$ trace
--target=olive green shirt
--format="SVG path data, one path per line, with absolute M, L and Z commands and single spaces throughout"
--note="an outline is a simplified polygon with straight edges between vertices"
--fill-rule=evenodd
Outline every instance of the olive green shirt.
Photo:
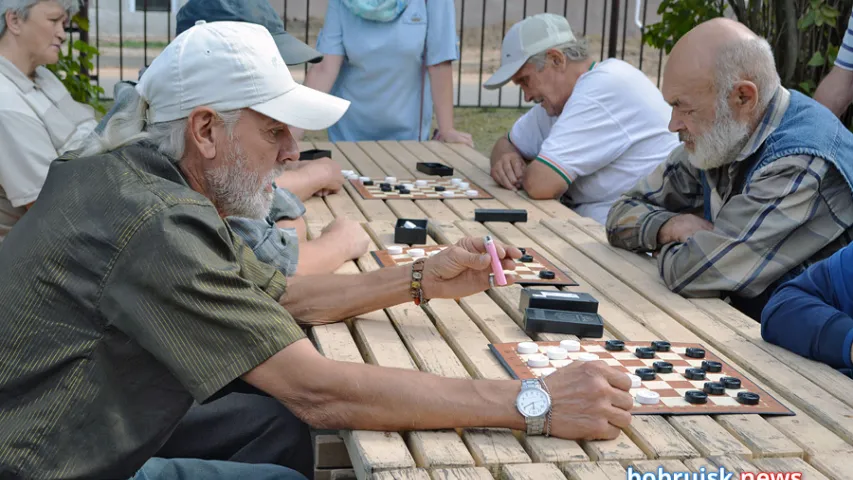
M 0 248 L 0 478 L 129 478 L 167 439 L 194 400 L 204 402 L 240 382 L 239 377 L 290 344 L 304 337 L 304 332 L 277 300 L 285 290 L 285 279 L 275 268 L 261 263 L 231 230 L 208 199 L 190 188 L 180 171 L 164 156 L 142 143 L 90 158 L 63 158 L 53 162 L 38 201 L 16 226 Z

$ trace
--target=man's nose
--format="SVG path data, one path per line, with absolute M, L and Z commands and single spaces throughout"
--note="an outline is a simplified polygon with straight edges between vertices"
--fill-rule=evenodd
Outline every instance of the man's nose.
M 281 163 L 285 163 L 289 161 L 299 161 L 299 152 L 298 143 L 291 134 L 289 128 L 287 128 L 286 132 L 281 141 L 279 161 Z
M 681 131 L 685 129 L 685 125 L 683 121 L 682 121 L 673 114 L 669 123 L 668 127 L 671 132 L 676 133 Z

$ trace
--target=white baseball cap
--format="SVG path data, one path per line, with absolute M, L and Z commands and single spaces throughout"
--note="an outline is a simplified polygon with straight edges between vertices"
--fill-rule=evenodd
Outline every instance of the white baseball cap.
M 502 46 L 501 57 L 501 67 L 484 83 L 483 87 L 490 90 L 499 88 L 506 84 L 524 65 L 531 57 L 561 44 L 572 42 L 576 39 L 568 22 L 564 16 L 548 13 L 544 13 L 528 17 L 512 26 L 505 36 Z
M 138 92 L 149 104 L 148 123 L 157 123 L 186 118 L 197 107 L 206 106 L 218 111 L 227 111 L 248 108 L 285 124 L 306 130 L 323 130 L 336 123 L 348 109 L 350 102 L 303 86 L 294 81 L 271 34 L 261 25 L 244 22 L 200 22 L 174 39 L 152 63 L 146 71 L 136 88 Z

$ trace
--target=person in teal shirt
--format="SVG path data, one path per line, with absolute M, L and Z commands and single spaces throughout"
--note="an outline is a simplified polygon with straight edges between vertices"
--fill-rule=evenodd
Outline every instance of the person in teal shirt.
M 433 138 L 447 142 L 473 144 L 470 134 L 456 131 L 453 124 L 453 80 L 451 63 L 459 58 L 456 32 L 455 9 L 452 0 L 330 0 L 322 29 L 317 40 L 317 50 L 324 54 L 323 60 L 310 68 L 304 82 L 306 86 L 349 100 L 351 107 L 341 120 L 328 129 L 329 141 L 406 140 L 427 140 Z M 437 119 L 438 131 L 435 136 L 430 135 L 434 111 Z M 303 131 L 295 131 L 296 138 L 301 139 Z

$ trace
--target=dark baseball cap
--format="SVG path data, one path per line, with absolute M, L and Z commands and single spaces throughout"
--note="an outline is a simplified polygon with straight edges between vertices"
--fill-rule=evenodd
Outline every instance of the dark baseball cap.
M 264 26 L 274 38 L 283 59 L 287 65 L 296 65 L 308 62 L 317 63 L 321 61 L 323 57 L 321 53 L 286 32 L 282 21 L 277 12 L 273 9 L 268 0 L 189 0 L 177 13 L 176 36 L 194 26 L 199 21 L 211 22 L 228 21 L 252 23 Z

